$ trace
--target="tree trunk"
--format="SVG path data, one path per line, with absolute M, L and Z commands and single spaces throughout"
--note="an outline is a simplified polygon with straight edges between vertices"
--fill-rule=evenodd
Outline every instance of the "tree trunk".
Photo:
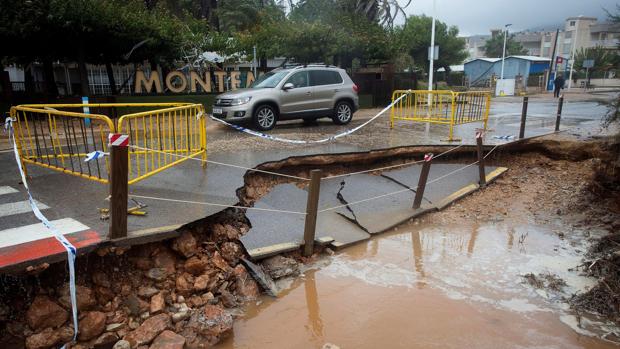
M 27 96 L 31 96 L 36 93 L 36 92 L 33 73 L 32 74 L 33 67 L 33 63 L 31 62 L 27 62 L 29 63 L 25 65 L 24 74 L 24 88 Z
M 48 98 L 56 98 L 58 95 L 58 89 L 56 85 L 53 68 L 53 63 L 51 57 L 43 57 L 43 68 L 45 88 L 45 93 Z
M 217 0 L 210 0 L 209 19 L 209 24 L 219 32 L 220 30 L 220 25 L 218 17 L 216 12 L 217 6 Z
M 85 51 L 83 46 L 78 47 L 78 69 L 80 78 L 81 90 L 82 96 L 90 96 L 91 94 L 88 77 L 88 75 L 85 58 Z
M 107 60 L 106 61 L 105 65 L 106 67 L 106 71 L 108 79 L 111 92 L 112 95 L 116 95 L 119 93 L 118 92 L 111 63 Z
M 3 99 L 8 102 L 11 102 L 12 96 L 12 86 L 8 72 L 4 71 L 4 67 L 2 63 L 0 61 L 0 87 L 1 85 Z

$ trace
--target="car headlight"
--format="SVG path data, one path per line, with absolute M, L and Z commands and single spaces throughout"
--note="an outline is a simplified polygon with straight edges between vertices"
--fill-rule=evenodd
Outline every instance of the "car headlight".
M 251 98 L 249 95 L 248 97 L 245 97 L 233 99 L 232 98 L 231 105 L 234 106 L 240 105 L 248 103 L 251 99 Z

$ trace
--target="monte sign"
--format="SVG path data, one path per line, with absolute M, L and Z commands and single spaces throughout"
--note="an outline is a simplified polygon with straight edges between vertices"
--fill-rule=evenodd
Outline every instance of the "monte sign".
M 166 76 L 164 80 L 165 86 L 167 90 L 173 93 L 184 93 L 189 92 L 194 93 L 198 91 L 197 87 L 200 86 L 203 92 L 223 92 L 228 89 L 235 90 L 242 87 L 248 87 L 255 79 L 254 75 L 251 71 L 245 72 L 245 86 L 242 86 L 241 71 L 220 71 L 200 73 L 196 71 L 189 71 L 189 79 L 187 74 L 181 71 L 171 71 Z M 145 93 L 152 93 L 154 88 L 156 93 L 164 93 L 163 85 L 158 71 L 151 71 L 148 79 L 144 71 L 138 70 L 136 73 L 134 90 L 136 94 Z

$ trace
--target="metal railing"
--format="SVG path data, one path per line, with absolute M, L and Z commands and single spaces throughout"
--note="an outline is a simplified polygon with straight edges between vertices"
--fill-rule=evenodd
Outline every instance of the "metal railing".
M 203 161 L 203 166 L 206 166 L 206 138 L 205 115 L 203 106 L 199 104 L 190 104 L 155 110 L 124 115 L 118 121 L 118 132 L 128 134 L 130 141 L 129 164 L 129 184 L 135 183 L 189 159 L 200 156 Z
M 96 150 L 107 151 L 107 135 L 115 130 L 114 123 L 106 115 L 78 113 L 58 110 L 49 106 L 18 106 L 11 108 L 10 114 L 15 120 L 14 124 L 17 147 L 22 163 L 34 164 L 40 166 L 104 183 L 108 182 L 108 162 L 104 159 L 97 159 L 90 162 L 84 162 L 85 155 Z
M 99 103 L 97 104 L 40 104 L 22 105 L 11 108 L 10 115 L 14 120 L 16 143 L 22 164 L 31 164 L 55 170 L 102 183 L 108 183 L 110 170 L 107 157 L 99 157 L 85 162 L 86 155 L 95 151 L 108 152 L 108 134 L 117 132 L 128 134 L 130 139 L 129 174 L 128 184 L 133 184 L 182 162 L 188 158 L 201 156 L 204 165 L 206 160 L 206 129 L 204 108 L 201 104 L 178 103 Z M 159 109 L 129 113 L 119 119 L 117 128 L 113 120 L 100 112 L 112 109 L 115 114 L 119 111 L 131 111 L 154 108 L 164 108 Z M 99 113 L 88 114 L 81 111 L 84 106 Z M 58 109 L 78 109 L 79 111 L 67 111 Z
M 424 122 L 449 125 L 449 134 L 448 141 L 454 141 L 454 126 L 461 124 L 480 121 L 484 123 L 484 128 L 486 130 L 490 108 L 490 101 L 491 95 L 489 91 L 479 91 L 457 92 L 442 90 L 431 91 L 421 90 L 410 91 L 402 90 L 395 90 L 392 95 L 392 101 L 399 100 L 391 107 L 390 120 L 390 127 L 393 128 L 395 120 L 402 120 L 418 122 Z

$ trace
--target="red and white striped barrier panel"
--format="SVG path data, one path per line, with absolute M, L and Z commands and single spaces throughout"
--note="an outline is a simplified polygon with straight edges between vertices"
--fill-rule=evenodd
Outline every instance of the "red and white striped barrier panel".
M 129 142 L 129 140 L 128 135 L 123 134 L 111 133 L 109 135 L 109 146 L 122 146 L 127 147 Z

